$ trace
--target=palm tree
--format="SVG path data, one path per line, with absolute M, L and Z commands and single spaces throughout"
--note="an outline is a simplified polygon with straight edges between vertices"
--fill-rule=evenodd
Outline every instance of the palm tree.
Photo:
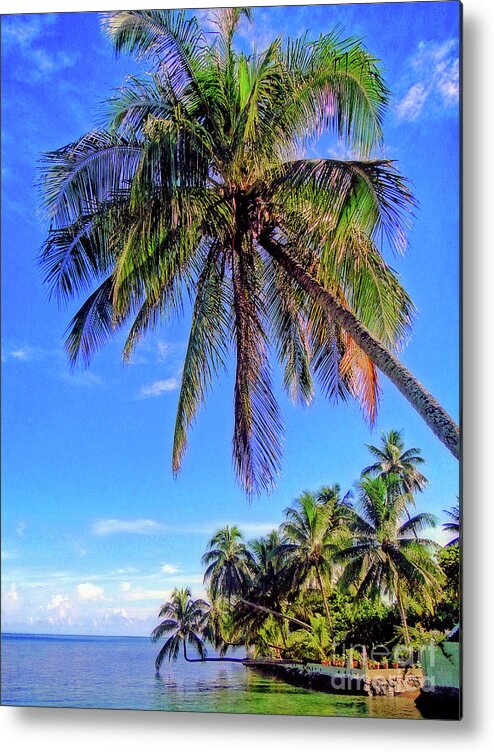
M 352 495 L 351 491 L 347 492 L 342 498 L 340 484 L 334 484 L 330 486 L 324 486 L 319 489 L 316 495 L 317 501 L 324 506 L 328 519 L 328 525 L 332 530 L 338 527 L 346 528 L 353 511 L 351 500 Z
M 290 566 L 283 554 L 283 549 L 278 530 L 274 530 L 267 536 L 249 542 L 249 548 L 252 555 L 252 580 L 248 591 L 243 600 L 245 604 L 251 604 L 250 612 L 245 615 L 260 628 L 267 620 L 272 619 L 279 626 L 284 644 L 286 640 L 286 627 L 291 618 L 286 612 L 290 592 L 291 578 Z M 301 621 L 297 621 L 298 627 Z
M 425 462 L 419 448 L 413 447 L 406 450 L 401 431 L 392 430 L 387 433 L 383 432 L 381 438 L 381 447 L 366 445 L 376 461 L 362 471 L 362 476 L 375 477 L 386 477 L 392 475 L 399 479 L 399 483 L 395 484 L 395 493 L 407 494 L 408 502 L 405 508 L 409 520 L 410 514 L 407 506 L 415 506 L 414 493 L 422 492 L 428 483 L 427 479 L 417 468 Z
M 216 532 L 207 545 L 208 549 L 202 558 L 202 563 L 207 566 L 204 576 L 204 583 L 208 585 L 213 600 L 222 597 L 227 601 L 229 610 L 234 609 L 233 622 L 244 627 L 254 621 L 262 622 L 262 618 L 257 620 L 253 619 L 252 611 L 293 622 L 302 627 L 307 628 L 308 624 L 279 612 L 261 603 L 253 602 L 250 598 L 259 596 L 259 586 L 255 583 L 256 569 L 256 562 L 253 554 L 248 548 L 238 527 L 227 525 Z
M 454 545 L 459 542 L 460 536 L 460 529 L 461 521 L 460 517 L 459 500 L 457 504 L 453 506 L 452 510 L 443 510 L 443 512 L 449 516 L 451 520 L 443 524 L 442 526 L 444 530 L 449 531 L 456 533 L 456 536 L 445 545 L 450 546 Z
M 374 478 L 363 477 L 357 485 L 359 513 L 353 515 L 353 541 L 349 546 L 334 555 L 345 566 L 340 582 L 344 587 L 355 585 L 355 602 L 366 596 L 383 596 L 395 599 L 397 603 L 406 643 L 410 643 L 406 613 L 407 597 L 421 595 L 428 603 L 442 580 L 441 571 L 431 554 L 439 547 L 435 542 L 418 536 L 424 528 L 435 526 L 435 519 L 431 514 L 421 513 L 403 522 L 403 518 L 408 498 L 407 494 L 400 493 L 400 480 L 398 476 L 388 475 Z
M 155 662 L 156 675 L 158 676 L 161 665 L 166 657 L 170 660 L 176 661 L 182 646 L 184 659 L 189 662 L 220 661 L 225 660 L 242 663 L 243 659 L 225 658 L 208 658 L 203 638 L 206 633 L 210 609 L 209 605 L 202 599 L 192 600 L 190 588 L 179 589 L 175 588 L 171 595 L 171 600 L 162 606 L 158 616 L 164 620 L 150 633 L 154 643 L 166 635 L 170 634 L 157 655 Z M 189 658 L 187 651 L 187 644 L 192 647 L 199 653 L 199 658 Z
M 159 617 L 164 619 L 153 631 L 151 636 L 154 642 L 171 633 L 159 652 L 155 662 L 157 675 L 164 659 L 167 655 L 170 660 L 176 661 L 181 646 L 185 660 L 190 660 L 187 655 L 187 643 L 197 651 L 202 661 L 206 658 L 207 652 L 201 636 L 207 617 L 209 609 L 208 604 L 202 600 L 192 600 L 190 589 L 173 589 L 170 601 L 163 604 L 159 613 Z
M 286 519 L 280 527 L 283 542 L 282 549 L 287 559 L 293 563 L 293 580 L 299 587 L 307 585 L 315 577 L 322 596 L 327 619 L 330 630 L 332 629 L 332 622 L 324 579 L 330 579 L 332 571 L 332 558 L 337 548 L 338 542 L 341 537 L 342 527 L 337 516 L 331 519 L 326 505 L 318 500 L 314 494 L 306 492 L 295 501 L 294 506 L 290 507 L 285 510 Z
M 419 471 L 418 467 L 426 463 L 419 448 L 413 447 L 406 449 L 401 431 L 392 430 L 387 433 L 383 432 L 381 438 L 381 446 L 366 445 L 376 461 L 362 471 L 362 475 L 373 477 L 385 476 L 392 474 L 398 477 L 400 481 L 402 492 L 412 494 L 423 491 L 428 482 L 427 478 Z
M 230 526 L 226 525 L 215 533 L 208 543 L 206 552 L 202 558 L 202 563 L 207 567 L 204 576 L 204 581 L 208 586 L 213 598 L 220 596 L 226 598 L 230 604 L 232 597 L 245 594 L 252 576 L 252 556 L 245 544 L 242 534 L 237 526 Z
M 371 423 L 375 418 L 379 397 L 378 369 L 388 376 L 450 450 L 458 457 L 459 428 L 394 354 L 409 332 L 415 308 L 376 245 L 383 233 L 397 250 L 404 250 L 407 224 L 414 203 L 410 190 L 390 160 L 368 158 L 382 143 L 382 123 L 388 96 L 378 63 L 356 39 L 342 39 L 334 32 L 315 41 L 275 39 L 266 50 L 248 57 L 234 49 L 233 35 L 244 8 L 214 10 L 218 31 L 209 34 L 183 12 L 160 10 L 117 11 L 104 14 L 104 27 L 117 53 L 128 52 L 154 68 L 146 78 L 130 77 L 109 102 L 108 129 L 94 131 L 46 156 L 41 181 L 50 229 L 41 254 L 46 283 L 61 302 L 91 291 L 69 326 L 66 347 L 72 363 L 89 361 L 95 350 L 118 330 L 130 323 L 122 356 L 127 360 L 142 336 L 182 306 L 185 291 L 193 301 L 192 320 L 178 403 L 172 462 L 174 473 L 180 469 L 189 429 L 217 374 L 224 369 L 232 342 L 235 356 L 233 459 L 237 476 L 248 494 L 271 488 L 280 470 L 283 424 L 272 389 L 268 345 L 272 341 L 284 372 L 284 383 L 291 396 L 307 404 L 313 399 L 315 376 L 329 398 L 357 398 Z M 300 158 L 309 140 L 324 130 L 339 134 L 360 156 L 352 161 Z

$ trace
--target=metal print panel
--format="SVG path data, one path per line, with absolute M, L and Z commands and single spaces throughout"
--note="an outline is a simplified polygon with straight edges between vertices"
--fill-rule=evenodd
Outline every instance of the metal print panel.
M 22 705 L 397 718 L 460 718 L 459 259 L 461 5 L 455 1 L 66 13 L 2 16 L 2 383 L 2 704 Z

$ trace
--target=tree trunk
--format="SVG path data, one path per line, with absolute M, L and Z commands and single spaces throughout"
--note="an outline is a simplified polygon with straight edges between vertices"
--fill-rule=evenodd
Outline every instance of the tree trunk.
M 328 622 L 330 633 L 332 633 L 332 620 L 329 608 L 329 606 L 326 594 L 323 583 L 321 574 L 318 566 L 316 566 L 315 569 L 321 592 L 323 598 L 324 606 Z
M 190 662 L 216 662 L 221 661 L 238 662 L 243 663 L 246 658 L 233 658 L 223 657 L 201 658 L 188 658 L 187 653 L 186 645 L 186 641 L 184 639 L 183 644 L 183 652 L 185 661 Z
M 193 658 L 184 657 L 187 662 L 235 662 L 242 663 L 247 659 L 245 658 L 219 657 L 194 658 Z
M 296 624 L 301 627 L 312 631 L 312 629 L 310 625 L 298 619 L 286 615 L 263 606 L 258 605 L 248 601 L 242 598 L 238 599 L 244 604 L 252 608 L 263 611 L 270 614 L 281 618 Z
M 397 600 L 401 618 L 402 624 L 404 631 L 405 643 L 408 647 L 410 644 L 410 640 L 407 621 L 406 614 L 399 586 L 397 586 Z
M 282 244 L 266 235 L 262 235 L 259 239 L 266 252 L 281 265 L 290 277 L 340 326 L 371 359 L 379 370 L 387 376 L 420 415 L 435 434 L 457 459 L 459 458 L 460 446 L 460 437 L 459 428 L 437 401 L 413 375 L 356 317 L 353 312 L 344 306 L 291 256 Z

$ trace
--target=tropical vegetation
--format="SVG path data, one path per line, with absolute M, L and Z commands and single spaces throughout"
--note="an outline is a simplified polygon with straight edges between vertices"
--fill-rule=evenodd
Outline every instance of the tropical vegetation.
M 415 505 L 414 494 L 420 493 L 428 481 L 421 473 L 419 483 L 406 460 L 381 468 L 365 469 L 351 490 L 343 496 L 337 483 L 314 492 L 305 491 L 285 510 L 283 522 L 266 536 L 247 542 L 238 526 L 228 524 L 217 531 L 209 541 L 203 559 L 207 601 L 193 600 L 190 591 L 174 591 L 171 602 L 163 605 L 160 615 L 166 619 L 153 633 L 154 640 L 171 633 L 157 657 L 157 671 L 165 656 L 175 660 L 181 647 L 187 660 L 186 643 L 194 647 L 200 661 L 207 657 L 206 643 L 214 646 L 223 661 L 234 647 L 252 656 L 321 662 L 354 660 L 365 649 L 370 657 L 378 645 L 381 653 L 403 646 L 408 661 L 421 641 L 440 639 L 459 622 L 460 554 L 458 542 L 442 547 L 424 534 L 438 523 L 433 515 L 421 511 L 410 516 L 408 509 Z M 406 449 L 401 433 L 393 432 L 383 436 L 383 445 L 399 447 L 398 457 L 421 458 L 420 449 Z M 376 458 L 375 446 L 369 451 Z
M 235 46 L 234 33 L 242 16 L 250 17 L 250 10 L 225 8 L 212 11 L 214 31 L 204 30 L 195 15 L 167 10 L 116 11 L 104 14 L 103 27 L 117 53 L 128 53 L 146 66 L 146 75 L 130 77 L 109 100 L 104 126 L 45 156 L 40 181 L 49 230 L 40 256 L 47 286 L 60 303 L 84 294 L 85 300 L 70 322 L 65 345 L 72 363 L 86 362 L 107 339 L 126 327 L 123 357 L 127 361 L 144 335 L 183 308 L 188 297 L 192 308 L 189 340 L 183 367 L 173 444 L 172 471 L 180 470 L 191 424 L 217 376 L 229 365 L 230 351 L 235 359 L 233 457 L 236 475 L 248 494 L 272 488 L 280 469 L 284 425 L 272 384 L 270 352 L 275 353 L 281 365 L 284 386 L 293 399 L 307 405 L 313 400 L 316 381 L 329 399 L 357 399 L 367 420 L 375 422 L 380 395 L 378 371 L 386 374 L 453 454 L 459 456 L 459 430 L 451 418 L 395 355 L 409 337 L 415 306 L 383 254 L 385 243 L 399 253 L 406 249 L 408 224 L 415 204 L 410 188 L 392 161 L 382 158 L 383 121 L 389 97 L 379 62 L 359 40 L 335 32 L 318 38 L 276 39 L 263 50 L 246 55 Z M 323 131 L 332 134 L 356 153 L 352 160 L 305 157 L 306 150 Z M 314 565 L 311 571 L 327 578 L 327 573 Z

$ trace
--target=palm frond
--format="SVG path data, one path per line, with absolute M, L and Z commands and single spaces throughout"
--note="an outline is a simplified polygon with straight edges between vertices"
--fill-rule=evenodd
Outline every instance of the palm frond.
M 71 320 L 66 333 L 65 348 L 73 367 L 80 359 L 85 365 L 89 365 L 93 355 L 115 332 L 112 301 L 113 295 L 113 277 L 111 274 L 87 299 Z
M 218 265 L 218 248 L 214 244 L 208 254 L 207 260 L 198 281 L 188 345 L 183 368 L 175 427 L 173 447 L 173 469 L 175 473 L 180 469 L 181 461 L 187 446 L 187 431 L 215 378 L 220 370 L 225 368 L 225 360 L 228 347 L 227 336 L 229 320 L 226 292 Z
M 48 152 L 43 155 L 40 171 L 40 186 L 43 208 L 55 229 L 66 228 L 78 222 L 80 218 L 93 213 L 101 206 L 129 189 L 142 154 L 142 144 L 135 140 L 130 140 L 103 130 L 90 132 L 78 140 L 56 151 Z

